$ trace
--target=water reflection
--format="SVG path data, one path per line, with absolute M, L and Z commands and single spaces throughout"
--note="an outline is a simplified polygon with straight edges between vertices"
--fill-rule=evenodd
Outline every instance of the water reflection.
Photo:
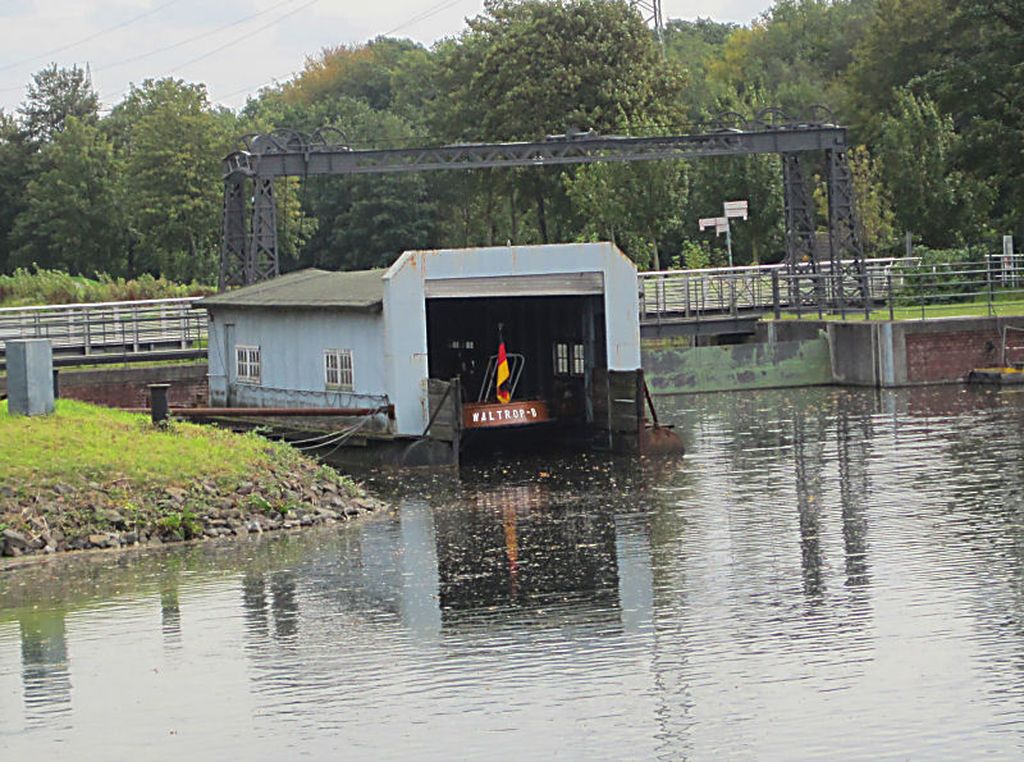
M 58 726 L 67 727 L 66 716 L 71 710 L 71 681 L 68 666 L 68 650 L 64 612 L 43 609 L 24 613 L 19 618 L 21 645 L 22 679 L 26 722 L 30 725 L 47 725 L 56 722 Z
M 486 756 L 513 737 L 516 754 L 678 759 L 690 757 L 973 756 L 980 750 L 1016 757 L 1024 738 L 1024 396 L 964 393 L 954 388 L 893 394 L 829 389 L 681 398 L 661 405 L 685 435 L 690 455 L 680 463 L 642 464 L 590 457 L 558 462 L 502 459 L 453 481 L 396 485 L 383 478 L 399 509 L 348 528 L 129 555 L 71 559 L 0 575 L 0 747 L 27 752 L 47 742 L 66 742 L 98 758 L 159 751 L 174 729 L 174 752 L 251 758 L 408 756 L 441 758 Z M 100 709 L 116 690 L 119 734 L 108 738 Z

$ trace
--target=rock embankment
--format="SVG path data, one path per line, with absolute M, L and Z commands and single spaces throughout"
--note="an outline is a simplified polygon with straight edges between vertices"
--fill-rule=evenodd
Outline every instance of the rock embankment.
M 22 491 L 0 486 L 0 552 L 7 557 L 98 548 L 115 548 L 208 538 L 237 537 L 345 521 L 381 508 L 383 504 L 366 494 L 357 484 L 329 468 L 302 461 L 257 475 L 250 481 L 220 483 L 215 479 L 200 480 L 185 487 L 146 488 L 123 479 L 105 482 L 57 483 Z

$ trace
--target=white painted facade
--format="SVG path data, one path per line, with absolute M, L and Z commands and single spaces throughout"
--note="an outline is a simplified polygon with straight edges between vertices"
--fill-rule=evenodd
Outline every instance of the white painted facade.
M 640 368 L 640 343 L 638 286 L 635 265 L 610 242 L 422 251 L 406 251 L 383 276 L 383 305 L 380 313 L 328 309 L 233 308 L 211 305 L 209 365 L 211 404 L 270 406 L 360 406 L 388 401 L 395 406 L 394 434 L 420 437 L 429 422 L 427 383 L 428 377 L 426 298 L 432 280 L 449 289 L 458 287 L 457 279 L 488 279 L 489 293 L 500 292 L 502 279 L 517 280 L 520 290 L 531 276 L 586 273 L 599 274 L 603 285 L 608 370 L 634 371 Z M 353 392 L 333 392 L 325 387 L 323 351 L 327 349 L 351 349 L 353 354 Z M 259 346 L 262 366 L 260 384 L 238 383 L 233 350 L 238 346 Z M 464 295 L 470 298 L 475 295 L 471 286 Z
M 209 379 L 211 404 L 241 406 L 356 407 L 381 405 L 388 396 L 382 355 L 383 321 L 382 314 L 334 310 L 242 309 L 223 306 L 212 308 L 209 329 Z M 353 391 L 340 391 L 328 386 L 325 371 L 324 351 L 351 349 Z M 258 383 L 238 381 L 235 349 L 240 346 L 260 348 L 260 378 Z

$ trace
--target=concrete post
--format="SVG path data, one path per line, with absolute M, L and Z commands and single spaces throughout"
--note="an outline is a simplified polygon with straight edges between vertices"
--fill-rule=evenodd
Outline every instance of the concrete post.
M 54 413 L 54 401 L 52 348 L 48 339 L 14 339 L 6 341 L 6 355 L 8 379 L 8 414 L 13 415 L 42 415 Z

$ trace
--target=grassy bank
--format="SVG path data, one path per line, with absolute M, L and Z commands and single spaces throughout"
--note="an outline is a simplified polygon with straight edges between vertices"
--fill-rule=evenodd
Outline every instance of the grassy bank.
M 54 304 L 86 303 L 184 297 L 208 295 L 214 291 L 212 287 L 196 283 L 182 284 L 149 275 L 143 275 L 135 279 L 114 278 L 102 275 L 95 279 L 72 275 L 62 271 L 40 269 L 34 270 L 19 269 L 10 275 L 0 275 L 0 307 L 15 307 Z
M 207 426 L 176 422 L 164 428 L 153 428 L 147 417 L 61 399 L 54 415 L 32 418 L 8 415 L 6 403 L 0 403 L 0 549 L 6 555 L 159 542 L 243 534 L 341 520 L 376 506 L 353 481 L 303 456 L 286 445 L 270 442 L 254 434 L 241 435 Z

